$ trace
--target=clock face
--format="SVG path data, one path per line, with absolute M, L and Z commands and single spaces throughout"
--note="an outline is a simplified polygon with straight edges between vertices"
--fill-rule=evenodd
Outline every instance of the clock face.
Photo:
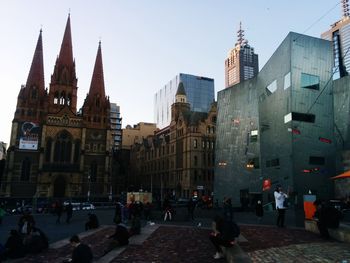
M 98 140 L 101 139 L 102 135 L 98 132 L 94 132 L 91 134 L 91 138 L 94 139 Z

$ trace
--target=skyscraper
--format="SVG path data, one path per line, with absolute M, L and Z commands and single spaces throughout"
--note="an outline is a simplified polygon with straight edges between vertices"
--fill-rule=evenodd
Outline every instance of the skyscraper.
M 122 138 L 122 127 L 121 129 L 122 123 L 122 119 L 120 113 L 120 106 L 119 106 L 115 103 L 110 103 L 110 114 L 111 130 L 113 142 L 113 150 L 117 150 L 121 148 Z
M 348 0 L 342 0 L 342 13 L 343 11 L 342 19 L 334 23 L 329 30 L 321 34 L 321 38 L 334 42 L 333 43 L 334 60 L 333 75 L 333 79 L 337 79 L 345 76 L 349 74 L 350 68 L 350 20 L 349 5 Z
M 180 73 L 161 89 L 155 94 L 154 103 L 154 119 L 156 124 L 158 128 L 163 128 L 169 125 L 171 120 L 171 106 L 175 101 L 175 96 L 179 83 L 182 82 L 187 96 L 187 100 L 191 107 L 191 111 L 202 112 L 208 112 L 211 106 L 211 103 L 215 100 L 214 89 L 214 79 L 186 74 Z
M 225 88 L 227 88 L 241 82 L 241 81 L 246 80 L 252 78 L 257 75 L 258 71 L 258 55 L 254 53 L 254 48 L 248 45 L 248 41 L 244 37 L 244 31 L 240 23 L 239 31 L 238 29 L 237 34 L 238 39 L 236 43 L 234 48 L 230 50 L 227 58 L 225 61 Z

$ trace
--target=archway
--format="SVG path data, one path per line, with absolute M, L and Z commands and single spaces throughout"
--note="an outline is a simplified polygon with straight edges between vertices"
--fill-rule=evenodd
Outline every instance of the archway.
M 54 184 L 54 188 L 53 197 L 60 198 L 64 197 L 65 195 L 66 186 L 66 182 L 63 176 L 58 176 L 55 180 Z

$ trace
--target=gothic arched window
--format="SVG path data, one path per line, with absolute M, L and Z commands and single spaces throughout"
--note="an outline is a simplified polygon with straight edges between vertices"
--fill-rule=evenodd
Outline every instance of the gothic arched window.
M 74 163 L 78 163 L 80 158 L 80 146 L 81 144 L 79 140 L 77 140 L 75 141 L 74 156 Z
M 52 143 L 52 139 L 50 138 L 49 137 L 46 143 L 45 156 L 45 160 L 46 162 L 50 162 L 51 156 Z
M 24 181 L 29 181 L 30 175 L 31 166 L 31 162 L 29 158 L 27 157 L 22 161 L 21 174 L 21 180 Z
M 70 92 L 67 96 L 67 105 L 70 106 L 71 104 L 71 100 L 72 100 Z
M 57 90 L 54 95 L 54 99 L 53 103 L 56 104 L 58 104 L 59 100 L 59 94 Z
M 96 182 L 97 180 L 97 165 L 96 161 L 93 161 L 90 165 L 90 182 Z
M 66 131 L 62 131 L 62 132 L 58 134 L 56 139 L 55 146 L 54 157 L 54 161 L 60 163 L 69 163 L 71 159 L 71 155 L 72 141 L 71 135 Z
M 60 105 L 64 105 L 65 103 L 65 92 L 63 91 L 60 96 L 59 103 Z

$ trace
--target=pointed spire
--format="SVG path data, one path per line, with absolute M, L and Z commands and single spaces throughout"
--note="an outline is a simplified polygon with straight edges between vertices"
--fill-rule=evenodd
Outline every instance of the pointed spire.
M 26 84 L 26 87 L 29 88 L 32 86 L 36 86 L 39 90 L 43 90 L 45 89 L 44 78 L 44 74 L 43 53 L 42 34 L 42 30 L 40 30 L 40 31 L 37 43 L 32 62 L 30 70 L 28 76 Z
M 349 1 L 347 0 L 342 0 L 341 3 L 342 1 L 342 6 L 343 18 L 349 17 L 350 16 L 349 7 Z
M 61 46 L 60 53 L 58 59 L 58 63 L 62 65 L 69 66 L 73 65 L 73 58 L 72 43 L 71 32 L 70 19 L 70 15 L 69 13 L 68 17 L 64 34 L 63 40 Z
M 99 41 L 98 51 L 97 54 L 94 69 L 90 87 L 89 95 L 93 96 L 93 97 L 98 94 L 100 95 L 100 98 L 105 98 L 105 89 L 104 82 L 103 67 L 102 58 L 101 45 L 101 41 Z
M 178 88 L 176 94 L 177 95 L 186 95 L 185 89 L 183 84 L 181 81 L 178 86 Z

